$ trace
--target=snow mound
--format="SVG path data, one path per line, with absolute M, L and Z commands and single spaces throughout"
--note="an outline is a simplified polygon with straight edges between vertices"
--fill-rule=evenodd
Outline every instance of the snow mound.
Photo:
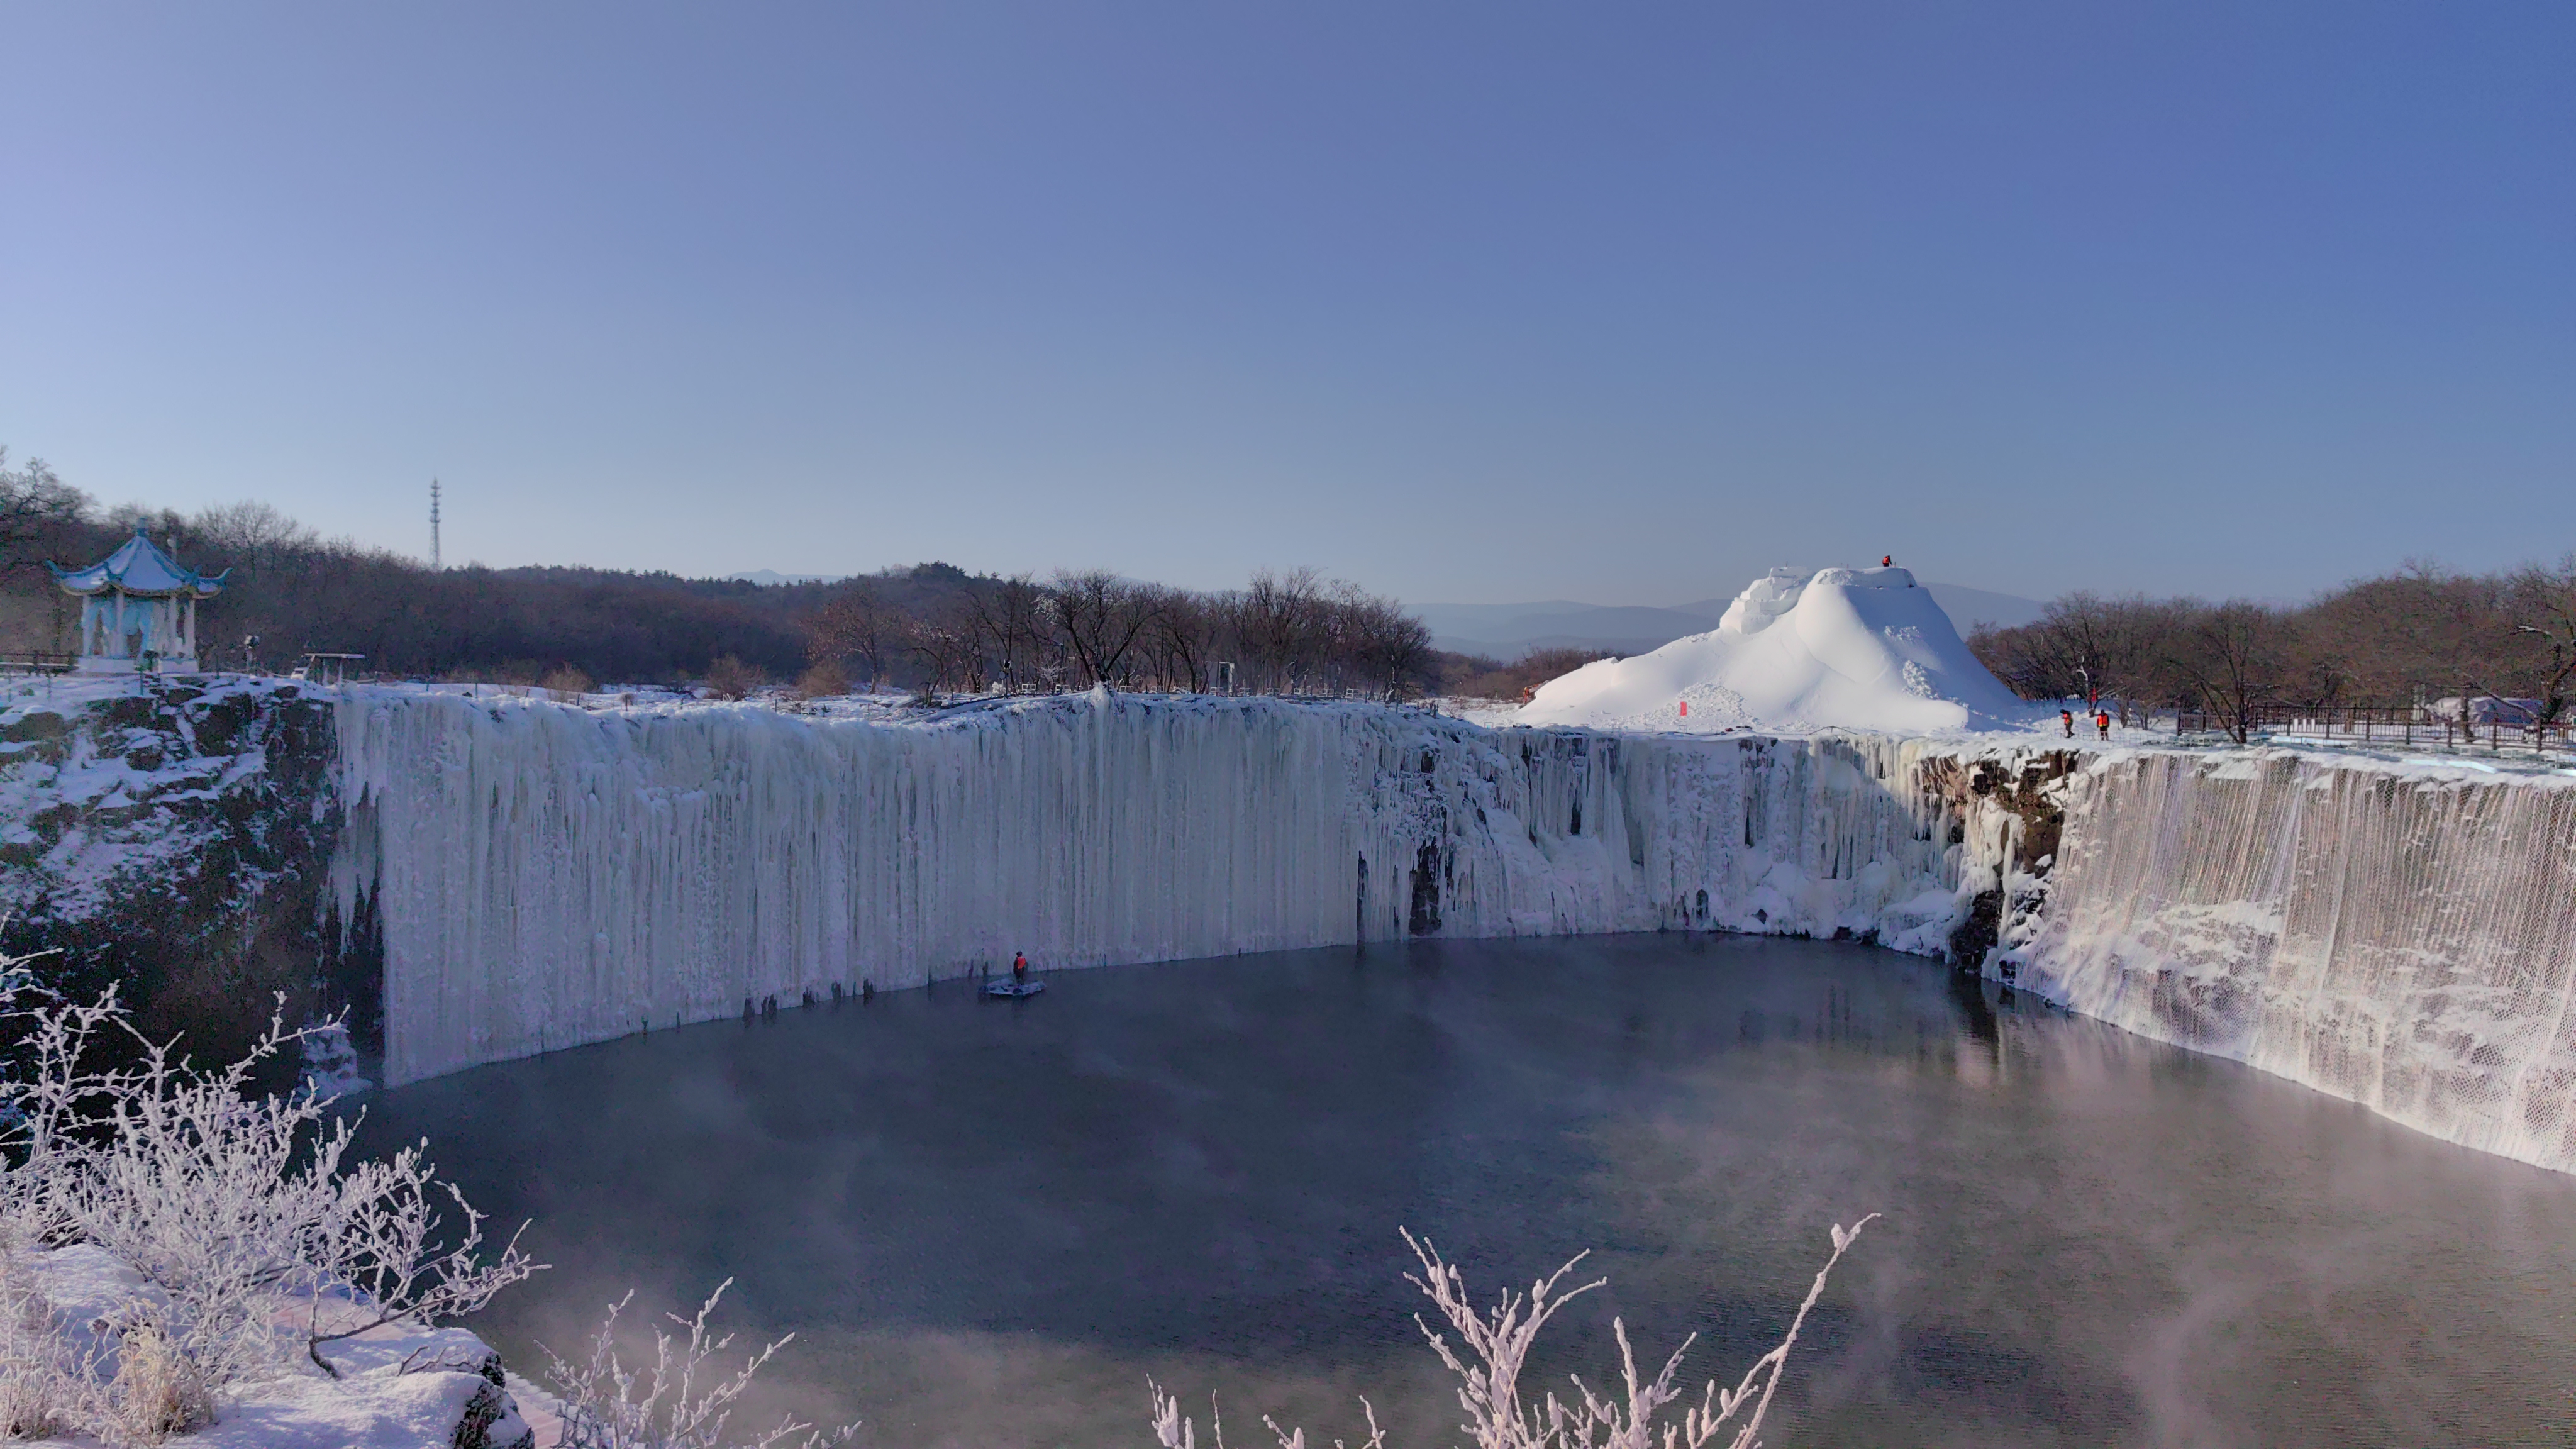
M 1520 724 L 1704 733 L 1746 729 L 1773 731 L 1836 727 L 1907 734 L 1937 734 L 2021 726 L 2037 713 L 1992 675 L 1968 650 L 1946 613 L 1903 567 L 1773 570 L 1744 589 L 1711 632 L 1679 639 L 1643 656 L 1596 662 L 1543 685 L 1514 718 Z

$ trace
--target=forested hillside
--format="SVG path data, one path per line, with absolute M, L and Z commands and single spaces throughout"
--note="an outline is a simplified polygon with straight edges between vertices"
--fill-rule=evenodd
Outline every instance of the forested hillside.
M 206 665 L 281 670 L 308 651 L 364 654 L 366 673 L 409 678 L 463 678 L 558 685 L 703 682 L 731 694 L 771 681 L 827 692 L 866 682 L 951 690 L 1084 688 L 1101 681 L 1142 688 L 1414 695 L 1434 686 L 1444 672 L 1423 625 L 1395 603 L 1305 570 L 1259 573 L 1241 590 L 1194 592 L 1092 571 L 998 577 L 929 562 L 839 582 L 773 585 L 579 567 L 431 568 L 413 558 L 319 535 L 269 506 L 249 502 L 192 513 L 103 508 L 36 462 L 12 469 L 0 453 L 0 653 L 67 650 L 79 604 L 54 585 L 42 562 L 87 563 L 110 551 L 141 522 L 187 564 L 210 573 L 231 569 L 223 594 L 203 607 Z
M 2457 711 L 2479 698 L 2529 701 L 2513 722 L 2544 726 L 2565 722 L 2576 709 L 2576 554 L 2556 563 L 2487 574 L 2458 573 L 2428 564 L 2352 582 L 2292 608 L 2254 602 L 2073 594 L 2052 602 L 2044 619 L 2019 628 L 1977 631 L 1968 641 L 1988 667 L 2028 699 L 2099 696 L 2130 706 L 2197 709 L 2235 720 L 2268 707 L 2410 706 L 2448 699 Z

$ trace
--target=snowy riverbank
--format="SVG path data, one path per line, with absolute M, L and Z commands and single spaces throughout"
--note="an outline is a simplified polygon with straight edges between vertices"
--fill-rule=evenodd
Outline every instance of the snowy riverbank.
M 340 1376 L 327 1378 L 318 1369 L 259 1378 L 212 1397 L 212 1422 L 165 1441 L 189 1449 L 534 1449 L 538 1436 L 522 1415 L 496 1352 L 465 1329 L 398 1324 L 380 1328 L 336 1346 L 329 1356 Z M 21 1251 L 0 1275 L 9 1285 L 13 1308 L 52 1323 L 72 1358 L 94 1361 L 100 1397 L 135 1380 L 118 1361 L 132 1346 L 110 1326 L 135 1316 L 134 1304 L 160 1302 L 167 1296 L 125 1263 L 92 1244 Z M 106 1441 L 87 1433 L 40 1435 L 24 1441 L 43 1449 L 99 1449 Z M 280 1300 L 279 1314 L 294 1319 L 297 1305 Z M 23 1356 L 11 1359 L 12 1368 L 27 1368 Z

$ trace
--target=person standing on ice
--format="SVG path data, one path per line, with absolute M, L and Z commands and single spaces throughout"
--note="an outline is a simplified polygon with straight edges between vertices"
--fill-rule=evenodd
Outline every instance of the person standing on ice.
M 1012 967 L 1014 982 L 1025 982 L 1028 975 L 1028 964 L 1024 952 L 1016 952 Z
M 1885 555 L 1882 559 L 1882 567 L 1892 567 L 1892 555 Z
M 2111 717 L 2106 709 L 2102 709 L 2097 706 L 2094 721 L 2099 731 L 2099 738 L 2106 743 L 2111 738 Z
M 2064 737 L 2071 738 L 2072 734 L 2073 716 L 2070 708 L 2061 708 L 2061 719 Z

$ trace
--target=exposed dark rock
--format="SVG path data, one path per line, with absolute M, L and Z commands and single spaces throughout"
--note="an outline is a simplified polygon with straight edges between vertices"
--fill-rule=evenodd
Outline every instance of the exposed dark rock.
M 125 693 L 90 699 L 23 698 L 0 709 L 0 737 L 22 746 L 0 754 L 0 775 L 26 787 L 35 806 L 17 820 L 0 819 L 1 952 L 51 952 L 36 969 L 48 986 L 85 998 L 115 983 L 144 1030 L 158 1038 L 185 1034 L 192 1056 L 227 1061 L 243 1052 L 267 1024 L 275 992 L 286 992 L 289 1024 L 346 1010 L 353 1037 L 367 1050 L 381 1050 L 381 959 L 371 919 L 342 932 L 328 901 L 328 863 L 341 818 L 331 803 L 336 735 L 331 705 L 278 682 L 230 681 L 206 690 L 146 678 Z M 290 1079 L 297 1065 L 286 1059 L 276 1069 Z
M 1411 874 L 1411 891 L 1409 929 L 1412 935 L 1436 934 L 1441 928 L 1440 908 L 1442 868 L 1442 854 L 1438 841 L 1426 841 L 1421 845 L 1416 865 Z
M 1973 896 L 1968 914 L 1951 932 L 1948 942 L 1948 958 L 1955 972 L 1980 975 L 1989 952 L 1999 943 L 2005 893 L 1998 887 Z

